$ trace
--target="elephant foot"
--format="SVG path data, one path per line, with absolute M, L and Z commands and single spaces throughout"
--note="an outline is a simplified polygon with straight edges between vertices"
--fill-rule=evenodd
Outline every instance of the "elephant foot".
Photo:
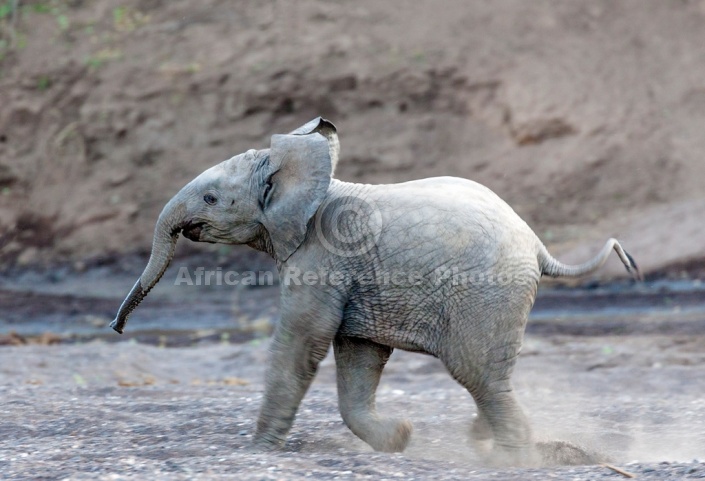
M 283 447 L 284 443 L 283 439 L 276 438 L 263 435 L 258 435 L 256 434 L 252 445 L 252 449 L 256 451 L 274 451 L 279 449 Z
M 607 457 L 593 451 L 588 450 L 570 442 L 562 441 L 548 441 L 546 442 L 537 442 L 536 447 L 541 456 L 542 460 L 541 464 L 544 466 L 585 465 L 592 465 L 610 461 Z
M 387 452 L 400 452 L 404 451 L 408 444 L 413 430 L 413 426 L 411 422 L 407 420 L 404 420 L 394 423 L 396 425 L 392 432 L 394 433 L 389 438 L 385 446 L 380 450 Z
M 376 451 L 387 452 L 402 452 L 408 444 L 414 428 L 409 420 L 389 420 L 378 424 L 371 429 L 366 436 L 359 436 L 366 442 Z
M 471 426 L 470 433 L 470 439 L 473 447 L 479 456 L 484 459 L 488 459 L 490 457 L 494 443 L 493 436 L 491 429 L 484 418 L 477 415 L 476 416 Z

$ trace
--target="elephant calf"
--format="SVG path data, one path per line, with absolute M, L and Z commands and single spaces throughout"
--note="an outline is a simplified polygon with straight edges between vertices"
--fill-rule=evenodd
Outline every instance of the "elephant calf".
M 149 263 L 123 303 L 111 326 L 122 334 L 128 316 L 159 280 L 172 258 L 179 233 L 194 241 L 247 245 L 270 254 L 277 263 L 281 281 L 281 319 L 274 331 L 264 399 L 257 425 L 255 444 L 269 449 L 282 445 L 295 417 L 296 411 L 321 362 L 332 343 L 336 361 L 340 412 L 347 427 L 378 451 L 403 451 L 413 430 L 409 421 L 381 418 L 375 409 L 375 393 L 383 368 L 394 348 L 430 354 L 442 360 L 453 377 L 467 389 L 477 403 L 478 414 L 471 431 L 474 439 L 490 446 L 489 458 L 491 462 L 514 465 L 533 465 L 539 460 L 529 424 L 515 397 L 510 380 L 541 275 L 578 276 L 597 270 L 613 248 L 628 270 L 638 276 L 637 266 L 616 240 L 610 239 L 597 257 L 581 265 L 567 266 L 554 259 L 528 225 L 490 189 L 469 180 L 450 177 L 433 178 L 392 185 L 353 184 L 331 178 L 340 152 L 336 128 L 319 117 L 287 135 L 273 135 L 270 149 L 247 151 L 203 172 L 170 200 L 158 218 Z

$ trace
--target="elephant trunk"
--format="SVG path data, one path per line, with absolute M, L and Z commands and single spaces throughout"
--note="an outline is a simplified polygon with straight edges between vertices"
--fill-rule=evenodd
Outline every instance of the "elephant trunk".
M 148 263 L 144 271 L 127 296 L 120 307 L 115 319 L 109 325 L 116 331 L 122 334 L 128 317 L 160 279 L 169 265 L 173 257 L 179 233 L 185 221 L 185 208 L 184 203 L 178 200 L 176 196 L 163 209 L 156 224 L 152 249 Z

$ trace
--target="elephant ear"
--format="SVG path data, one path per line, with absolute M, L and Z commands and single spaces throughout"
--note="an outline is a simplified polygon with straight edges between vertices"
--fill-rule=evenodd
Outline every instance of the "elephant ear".
M 265 202 L 263 223 L 269 234 L 277 259 L 282 262 L 288 259 L 304 240 L 306 235 L 308 222 L 314 215 L 326 195 L 332 175 L 332 162 L 329 142 L 323 132 L 318 132 L 314 123 L 323 119 L 317 119 L 289 134 L 272 136 L 269 161 L 271 176 L 270 199 Z M 330 129 L 325 124 L 321 129 Z
M 331 174 L 334 173 L 339 157 L 340 145 L 335 125 L 331 122 L 321 117 L 318 117 L 289 133 L 289 135 L 305 135 L 315 133 L 319 133 L 327 138 L 330 153 L 331 163 Z

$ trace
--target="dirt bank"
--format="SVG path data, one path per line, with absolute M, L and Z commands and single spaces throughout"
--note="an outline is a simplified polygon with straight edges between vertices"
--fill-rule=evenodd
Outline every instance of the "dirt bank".
M 245 149 L 266 146 L 270 134 L 289 130 L 320 113 L 339 125 L 343 150 L 338 176 L 349 181 L 394 182 L 434 175 L 459 175 L 485 183 L 506 199 L 566 261 L 586 258 L 609 236 L 619 236 L 648 272 L 676 264 L 684 271 L 705 252 L 704 196 L 705 108 L 705 4 L 701 1 L 589 1 L 577 3 L 508 1 L 488 3 L 448 0 L 440 10 L 434 2 L 374 1 L 253 2 L 129 0 L 55 2 L 22 1 L 14 25 L 8 12 L 0 18 L 0 256 L 2 267 L 94 258 L 148 250 L 156 214 L 175 191 L 202 170 Z M 613 264 L 600 275 L 609 277 L 622 272 Z

